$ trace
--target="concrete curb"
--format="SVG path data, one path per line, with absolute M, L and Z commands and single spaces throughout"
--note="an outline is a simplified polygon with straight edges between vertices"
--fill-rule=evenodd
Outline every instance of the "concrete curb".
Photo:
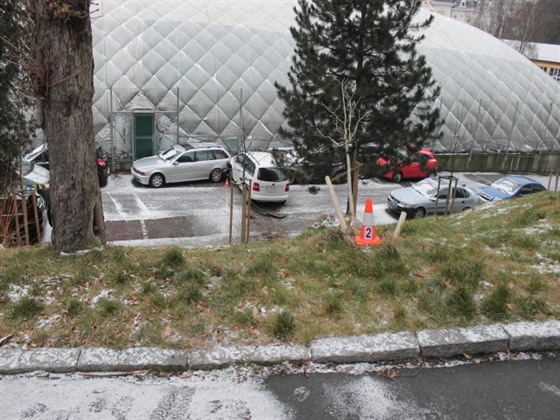
M 201 349 L 190 352 L 179 350 L 138 347 L 119 350 L 100 348 L 40 348 L 27 351 L 22 349 L 0 349 L 0 374 L 19 374 L 40 370 L 54 373 L 128 371 L 152 369 L 180 371 L 217 369 L 233 365 L 254 364 L 271 365 L 285 362 L 294 363 L 365 363 L 412 359 L 423 357 L 445 358 L 465 354 L 471 355 L 507 351 L 560 351 L 560 320 L 554 320 L 539 323 L 529 322 L 520 322 L 506 325 L 498 324 L 465 328 L 420 331 L 415 334 L 408 332 L 390 333 L 353 337 L 334 337 L 315 340 L 308 347 L 300 345 L 278 345 L 219 347 L 208 350 Z

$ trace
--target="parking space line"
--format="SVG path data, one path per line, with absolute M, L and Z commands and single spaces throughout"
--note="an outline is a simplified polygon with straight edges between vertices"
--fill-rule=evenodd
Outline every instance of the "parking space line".
M 148 239 L 148 234 L 144 219 L 141 219 L 140 222 L 143 238 L 144 240 Z

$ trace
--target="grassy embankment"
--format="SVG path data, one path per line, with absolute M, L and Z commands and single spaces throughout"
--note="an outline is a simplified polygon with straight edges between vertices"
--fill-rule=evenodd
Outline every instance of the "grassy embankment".
M 140 248 L 110 247 L 79 256 L 62 256 L 49 247 L 22 249 L 0 249 L 0 338 L 7 346 L 107 346 L 119 348 L 129 346 L 155 346 L 185 348 L 238 344 L 262 344 L 280 340 L 301 343 L 325 336 L 371 334 L 386 331 L 411 330 L 557 318 L 560 314 L 560 193 L 543 193 L 536 196 L 480 207 L 473 211 L 445 217 L 430 217 L 406 222 L 399 239 L 392 239 L 396 225 L 377 227 L 384 240 L 379 247 L 357 248 L 342 240 L 336 230 L 320 229 L 307 232 L 292 240 L 233 246 L 222 249 Z

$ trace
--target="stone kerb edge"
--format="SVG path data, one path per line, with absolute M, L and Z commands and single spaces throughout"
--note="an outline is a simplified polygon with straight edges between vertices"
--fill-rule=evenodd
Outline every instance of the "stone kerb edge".
M 175 370 L 188 370 L 188 353 L 180 350 L 140 347 L 126 348 L 128 349 L 119 350 L 104 348 L 84 348 L 79 358 L 77 367 L 79 371 L 86 372 L 125 371 L 152 369 Z
M 466 354 L 472 354 L 493 353 L 508 350 L 509 341 L 509 337 L 500 324 L 486 326 L 480 326 L 469 328 L 443 329 L 441 330 L 423 330 L 418 332 L 417 336 L 420 347 L 420 352 L 422 357 L 439 357 L 443 358 Z
M 219 347 L 212 349 L 202 349 L 191 352 L 189 359 L 189 367 L 193 370 L 201 370 L 216 369 L 238 364 L 253 364 L 268 365 L 279 364 L 284 362 L 299 363 L 307 362 L 309 359 L 309 350 L 306 346 L 300 345 L 275 345 L 253 346 L 249 345 L 247 346 Z
M 136 347 L 120 350 L 101 348 L 40 348 L 27 351 L 22 349 L 0 349 L 0 374 L 18 374 L 41 370 L 54 373 L 125 371 L 155 369 L 182 371 L 190 369 L 216 369 L 236 364 L 255 364 L 268 365 L 286 362 L 297 363 L 313 362 L 318 363 L 362 363 L 410 359 L 422 357 L 450 357 L 466 354 L 492 353 L 504 351 L 560 351 L 560 320 L 551 320 L 538 323 L 532 322 L 521 322 L 505 325 L 499 324 L 469 328 L 418 331 L 416 335 L 410 332 L 386 333 L 368 336 L 324 338 L 313 341 L 309 347 L 301 345 L 277 345 L 224 347 L 196 350 L 190 353 L 180 350 Z
M 410 332 L 398 332 L 396 333 L 382 333 L 375 335 L 366 335 L 354 337 L 335 337 L 316 340 L 310 344 L 311 361 L 318 363 L 344 363 L 373 362 L 416 358 L 420 356 L 420 348 L 416 337 Z
M 527 322 L 519 322 L 502 326 L 509 337 L 509 346 L 510 350 L 515 352 L 522 351 L 549 351 L 560 350 L 560 320 L 552 320 L 539 323 Z

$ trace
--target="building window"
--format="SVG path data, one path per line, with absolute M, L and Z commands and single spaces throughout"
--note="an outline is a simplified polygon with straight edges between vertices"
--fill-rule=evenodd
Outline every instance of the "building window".
M 547 69 L 548 70 L 546 66 L 539 66 L 539 68 L 541 68 L 544 72 L 548 74 L 548 73 Z
M 560 82 L 560 68 L 552 68 L 550 74 L 551 77 L 555 80 Z

